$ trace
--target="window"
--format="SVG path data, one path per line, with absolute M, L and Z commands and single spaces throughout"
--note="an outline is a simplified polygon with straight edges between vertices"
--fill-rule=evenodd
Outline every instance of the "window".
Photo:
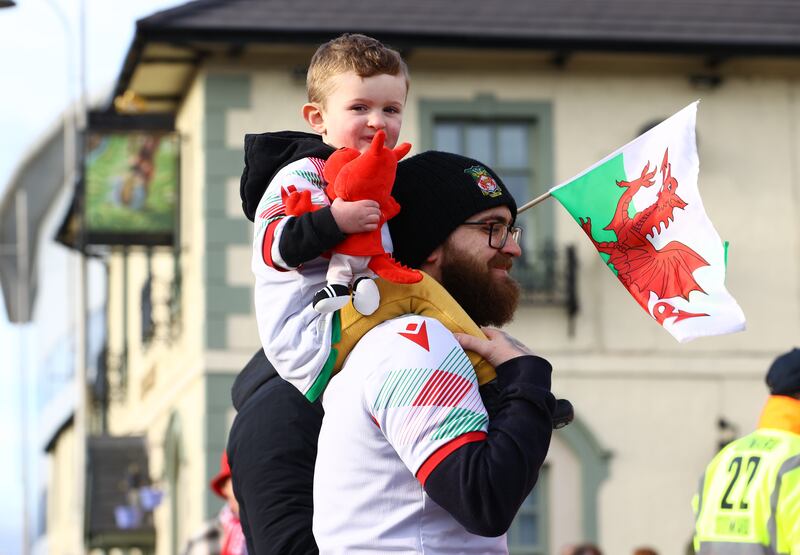
M 520 205 L 545 192 L 552 186 L 552 150 L 550 109 L 548 104 L 536 103 L 500 103 L 490 97 L 481 97 L 472 102 L 421 101 L 423 147 L 457 153 L 474 158 L 490 166 L 501 178 Z M 526 298 L 531 299 L 551 294 L 556 286 L 553 211 L 552 203 L 545 202 L 521 214 L 517 221 L 524 228 L 522 256 L 515 263 L 513 273 L 523 286 Z
M 159 253 L 153 251 L 153 247 L 148 247 L 146 251 L 147 274 L 140 293 L 141 317 L 141 336 L 143 345 L 148 345 L 156 341 L 160 341 L 170 345 L 180 332 L 181 318 L 181 279 L 179 253 L 176 249 L 163 250 Z
M 545 501 L 548 489 L 548 466 L 543 466 L 540 472 L 539 479 L 534 489 L 523 503 L 514 521 L 509 529 L 507 536 L 508 546 L 510 555 L 545 555 L 549 553 L 546 539 L 547 533 L 547 523 Z
M 148 265 L 148 276 L 143 285 L 140 295 L 141 319 L 141 337 L 142 343 L 147 344 L 153 339 L 155 326 L 153 315 L 152 287 L 153 283 L 152 270 Z

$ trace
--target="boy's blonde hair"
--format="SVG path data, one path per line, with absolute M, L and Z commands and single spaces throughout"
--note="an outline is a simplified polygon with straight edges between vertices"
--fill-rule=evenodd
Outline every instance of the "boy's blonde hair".
M 380 41 L 365 35 L 346 33 L 321 45 L 311 59 L 307 74 L 307 93 L 309 102 L 323 104 L 332 89 L 331 77 L 351 70 L 363 78 L 383 74 L 405 76 L 407 89 L 409 84 L 408 69 L 400 54 L 396 51 L 383 45 Z

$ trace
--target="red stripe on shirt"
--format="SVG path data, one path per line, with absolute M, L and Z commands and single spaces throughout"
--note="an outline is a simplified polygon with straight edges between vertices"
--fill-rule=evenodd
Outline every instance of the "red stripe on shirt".
M 279 271 L 287 271 L 287 270 L 276 265 L 273 260 L 271 254 L 275 230 L 275 229 L 281 220 L 277 220 L 270 223 L 266 228 L 262 245 L 262 258 L 265 264 Z
M 428 380 L 412 404 L 412 406 L 457 406 L 471 388 L 471 383 L 467 380 L 458 375 L 440 370 L 436 370 Z
M 320 176 L 323 176 L 323 171 L 325 163 L 325 160 L 319 158 L 313 157 L 309 157 L 309 160 L 315 168 L 317 172 Z M 324 182 L 324 177 L 323 180 Z
M 469 443 L 483 441 L 487 438 L 486 432 L 480 431 L 475 431 L 463 434 L 440 447 L 423 463 L 417 472 L 416 477 L 423 487 L 427 479 L 431 473 L 438 465 L 442 461 L 459 448 Z
M 260 214 L 260 218 L 264 219 L 268 219 L 274 216 L 281 215 L 285 215 L 285 205 L 282 203 L 278 203 L 270 206 L 266 209 Z

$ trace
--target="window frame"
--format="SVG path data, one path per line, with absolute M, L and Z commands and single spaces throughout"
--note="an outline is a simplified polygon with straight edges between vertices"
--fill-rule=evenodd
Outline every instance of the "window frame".
M 535 546 L 516 544 L 510 542 L 515 539 L 517 533 L 515 527 L 519 524 L 519 511 L 508 532 L 508 545 L 509 555 L 547 555 L 550 551 L 549 533 L 550 529 L 550 510 L 549 506 L 550 484 L 550 473 L 549 464 L 544 464 L 540 470 L 538 480 L 534 489 L 528 497 L 526 501 L 535 493 L 538 497 L 535 515 L 538 517 L 538 529 L 537 533 L 540 540 L 539 544 Z M 520 511 L 526 510 L 524 501 Z
M 528 125 L 529 133 L 528 158 L 529 162 L 528 171 L 530 177 L 529 190 L 530 198 L 516 199 L 519 205 L 546 192 L 554 185 L 554 149 L 552 104 L 545 101 L 517 101 L 499 100 L 492 95 L 480 94 L 470 100 L 460 99 L 419 99 L 421 151 L 434 149 L 436 123 L 449 120 L 462 124 L 483 122 L 493 125 L 495 134 L 499 123 L 524 123 Z M 553 257 L 556 252 L 556 226 L 553 203 L 545 202 L 535 207 L 535 220 L 529 217 L 519 223 L 522 227 L 531 229 L 527 232 L 538 238 L 533 245 L 524 242 L 523 249 L 528 249 L 534 257 Z M 534 279 L 523 284 L 524 300 L 534 301 L 538 298 L 549 299 L 559 286 L 549 277 L 540 282 Z M 556 262 L 552 261 L 552 267 L 543 269 L 548 276 L 554 272 Z M 513 170 L 507 172 L 501 168 L 500 173 L 514 174 Z

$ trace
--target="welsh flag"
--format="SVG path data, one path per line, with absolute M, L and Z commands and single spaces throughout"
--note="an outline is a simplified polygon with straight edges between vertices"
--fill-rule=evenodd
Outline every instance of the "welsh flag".
M 697 187 L 699 165 L 695 136 L 697 101 L 679 112 L 567 182 L 549 191 L 569 212 L 589 237 L 605 262 L 644 310 L 682 343 L 701 336 L 717 335 L 744 330 L 745 315 L 724 286 L 727 249 L 706 214 Z

